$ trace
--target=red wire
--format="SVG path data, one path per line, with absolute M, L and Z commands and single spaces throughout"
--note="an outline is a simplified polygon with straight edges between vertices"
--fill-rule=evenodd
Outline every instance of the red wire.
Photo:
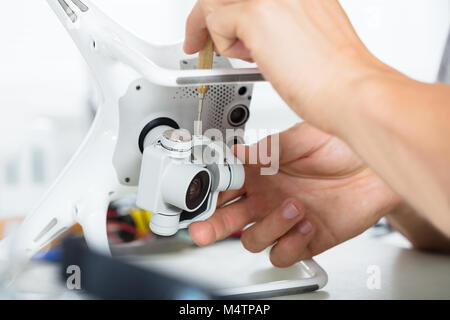
M 235 233 L 230 236 L 232 238 L 240 238 L 242 236 L 243 232 L 243 230 L 241 230 Z
M 128 224 L 122 222 L 114 221 L 109 221 L 107 226 L 111 226 L 116 227 L 120 229 L 120 231 L 125 231 L 134 235 L 139 238 L 144 240 L 147 239 L 147 240 L 152 238 L 150 234 L 145 232 L 142 232 L 138 230 L 134 227 Z M 107 233 L 112 235 L 112 232 Z
M 109 238 L 117 245 L 121 244 L 122 243 L 117 237 L 115 233 L 111 232 L 107 232 Z
M 134 227 L 128 224 L 121 222 L 109 221 L 108 224 L 108 226 L 113 226 L 117 227 L 123 231 L 129 232 L 130 233 L 136 235 L 139 233 L 137 229 Z

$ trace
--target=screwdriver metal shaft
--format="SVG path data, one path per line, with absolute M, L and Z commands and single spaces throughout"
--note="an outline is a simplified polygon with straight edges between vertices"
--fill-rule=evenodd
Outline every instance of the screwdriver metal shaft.
M 199 93 L 199 101 L 198 114 L 196 122 L 195 135 L 200 136 L 202 135 L 202 118 L 204 99 L 206 94 Z
M 208 35 L 207 41 L 203 49 L 199 52 L 198 65 L 198 70 L 209 70 L 213 68 L 214 50 L 214 45 L 211 37 Z M 208 92 L 210 87 L 206 85 L 196 87 L 199 94 L 199 104 L 197 120 L 196 125 L 194 130 L 194 134 L 200 136 L 203 134 L 202 129 L 202 118 L 203 108 L 205 97 Z

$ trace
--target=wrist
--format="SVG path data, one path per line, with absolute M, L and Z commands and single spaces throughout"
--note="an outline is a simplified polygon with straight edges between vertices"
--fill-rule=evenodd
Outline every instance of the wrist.
M 419 214 L 410 206 L 405 202 L 403 202 L 386 216 L 387 220 L 391 227 L 403 235 L 411 243 L 412 247 L 416 249 L 444 253 L 450 253 L 450 238 L 441 232 L 426 219 Z
M 350 141 L 360 133 L 364 133 L 371 122 L 375 122 L 384 121 L 391 118 L 388 114 L 391 111 L 386 107 L 392 105 L 391 101 L 395 98 L 396 91 L 404 81 L 412 81 L 402 74 L 377 60 L 370 63 L 366 63 L 355 67 L 353 72 L 349 72 L 347 80 L 342 81 L 342 85 L 339 88 L 339 92 L 336 93 L 338 102 L 331 115 L 330 119 L 328 132 L 341 138 L 345 141 Z
M 387 185 L 380 179 L 380 183 L 384 184 L 380 188 L 380 193 L 385 195 L 383 196 L 384 201 L 380 201 L 380 206 L 378 212 L 378 218 L 380 219 L 384 217 L 393 216 L 399 214 L 403 214 L 408 206 L 402 197 L 401 197 L 396 193 Z

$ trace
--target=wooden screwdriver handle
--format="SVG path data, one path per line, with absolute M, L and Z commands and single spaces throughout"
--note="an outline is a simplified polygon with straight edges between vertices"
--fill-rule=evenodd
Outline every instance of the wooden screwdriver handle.
M 206 43 L 204 47 L 199 53 L 198 63 L 198 67 L 197 68 L 201 70 L 210 70 L 213 68 L 214 50 L 214 44 L 212 39 L 210 35 L 208 35 L 208 38 Z M 198 86 L 197 89 L 199 93 L 205 95 L 209 90 L 209 86 L 204 85 L 202 86 Z

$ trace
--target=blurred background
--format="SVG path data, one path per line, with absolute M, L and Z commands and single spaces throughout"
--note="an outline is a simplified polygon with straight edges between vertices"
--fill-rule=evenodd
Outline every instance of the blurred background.
M 2 3 L 0 14 L 0 37 L 2 44 L 0 57 L 0 220 L 24 216 L 36 203 L 79 146 L 91 123 L 95 112 L 95 93 L 89 73 L 76 48 L 44 0 L 15 0 Z M 435 81 L 449 28 L 450 14 L 450 1 L 446 0 L 343 0 L 342 3 L 362 39 L 379 58 L 414 78 L 429 82 Z M 171 42 L 183 39 L 185 20 L 195 0 L 96 0 L 92 1 L 116 20 L 141 37 L 151 42 Z M 260 84 L 255 90 L 251 121 L 248 127 L 283 130 L 299 121 L 268 84 Z

